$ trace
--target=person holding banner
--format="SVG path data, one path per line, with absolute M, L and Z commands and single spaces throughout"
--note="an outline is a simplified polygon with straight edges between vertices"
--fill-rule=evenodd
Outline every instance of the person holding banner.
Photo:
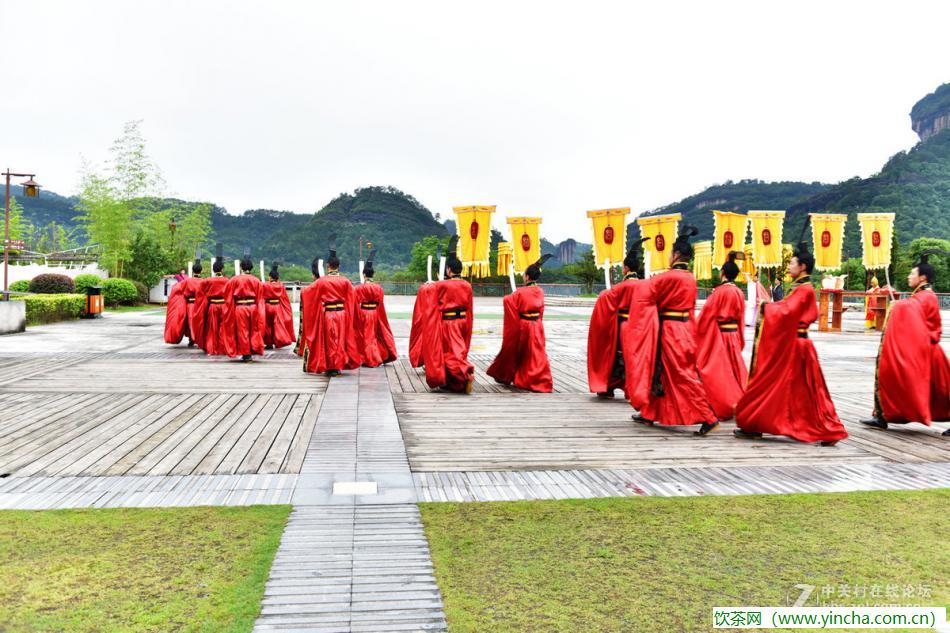
M 195 328 L 200 333 L 201 347 L 208 355 L 227 355 L 227 348 L 225 342 L 225 325 L 227 314 L 227 306 L 225 302 L 225 295 L 228 279 L 222 275 L 224 263 L 219 244 L 218 253 L 212 266 L 212 276 L 203 280 L 196 298 L 195 311 Z
M 264 343 L 266 349 L 281 348 L 287 346 L 296 341 L 293 324 L 293 312 L 289 297 L 279 275 L 278 263 L 274 261 L 268 275 L 269 281 L 264 284 L 263 293 L 265 305 L 265 322 Z
M 873 418 L 861 421 L 867 425 L 887 430 L 889 423 L 918 422 L 928 426 L 935 421 L 950 421 L 950 363 L 940 344 L 942 329 L 938 299 L 932 288 L 935 277 L 934 267 L 928 261 L 929 256 L 942 251 L 924 251 L 908 276 L 908 283 L 914 291 L 909 298 L 896 301 L 892 304 L 881 339 L 877 360 Z M 943 434 L 950 436 L 950 428 Z
M 800 241 L 789 262 L 788 273 L 794 280 L 788 295 L 781 301 L 759 305 L 749 380 L 744 394 L 737 406 L 735 436 L 748 439 L 761 438 L 763 434 L 784 435 L 803 442 L 820 442 L 822 446 L 832 446 L 849 435 L 838 417 L 823 376 L 814 345 L 808 337 L 808 326 L 818 319 L 817 298 L 810 277 L 816 261 L 804 241 Z
M 199 253 L 197 253 L 192 268 L 192 276 L 186 277 L 173 286 L 167 302 L 164 335 L 165 342 L 169 344 L 179 344 L 183 338 L 188 337 L 188 348 L 193 347 L 200 342 L 200 337 L 194 322 L 194 310 L 198 292 L 201 285 L 200 273 L 203 272 Z
M 321 277 L 322 260 L 318 258 L 313 258 L 311 263 L 312 281 L 310 285 L 300 291 L 299 321 L 298 326 L 297 339 L 293 351 L 294 354 L 302 357 L 307 332 L 305 328 L 306 321 L 304 317 L 304 311 L 305 296 L 309 296 L 315 291 L 314 282 Z
M 535 392 L 548 393 L 553 392 L 553 380 L 547 355 L 543 322 L 544 304 L 544 291 L 537 285 L 544 263 L 554 255 L 546 254 L 525 269 L 524 276 L 525 284 L 504 298 L 503 340 L 501 349 L 486 373 L 500 383 Z
M 426 381 L 430 388 L 456 392 L 471 393 L 474 381 L 474 367 L 467 359 L 470 348 L 473 324 L 473 297 L 471 285 L 460 276 L 463 266 L 456 253 L 458 237 L 453 235 L 449 244 L 446 265 L 446 279 L 433 283 L 433 293 L 423 316 L 422 343 L 423 361 L 425 368 Z
M 623 280 L 599 295 L 592 314 L 588 334 L 588 382 L 590 391 L 605 399 L 612 399 L 616 389 L 623 389 L 626 398 L 630 399 L 629 385 L 636 385 L 645 363 L 639 354 L 650 336 L 638 336 L 632 340 L 630 333 L 641 320 L 650 317 L 650 306 L 639 299 L 647 289 L 647 283 L 638 279 L 638 273 L 642 268 L 640 245 L 649 238 L 643 238 L 633 244 L 623 260 Z M 648 354 L 645 362 L 652 367 L 652 355 Z M 655 320 L 655 308 L 651 314 Z
M 358 344 L 363 366 L 374 367 L 393 361 L 397 358 L 395 343 L 384 305 L 384 293 L 382 287 L 373 281 L 374 273 L 373 261 L 377 252 L 374 248 L 368 257 L 363 269 L 364 282 L 355 289 L 355 297 L 359 307 L 357 311 L 356 328 Z
M 251 261 L 249 249 L 245 249 L 244 256 L 240 262 L 241 274 L 231 278 L 225 287 L 224 296 L 225 314 L 223 338 L 227 355 L 231 357 L 241 356 L 243 362 L 251 361 L 252 355 L 263 355 L 264 351 L 263 334 L 265 326 L 265 317 L 263 295 L 263 285 L 259 279 L 252 274 L 255 264 Z
M 745 299 L 743 293 L 734 283 L 740 271 L 736 261 L 739 256 L 744 254 L 732 251 L 720 269 L 721 285 L 717 286 L 707 299 L 700 313 L 696 326 L 697 349 L 697 366 L 710 404 L 719 420 L 727 420 L 734 417 L 736 406 L 743 393 L 747 379 L 747 370 L 741 353 L 744 347 Z
M 430 311 L 435 291 L 435 286 L 431 278 L 431 260 L 427 264 L 427 274 L 428 280 L 419 287 L 414 303 L 411 321 L 409 341 L 409 360 L 412 367 L 416 368 L 424 366 L 423 347 L 424 338 L 423 333 L 426 316 Z M 436 250 L 435 261 L 438 267 L 437 279 L 442 280 L 442 267 L 441 242 Z
M 357 309 L 355 293 L 351 282 L 339 272 L 340 263 L 335 246 L 335 239 L 331 237 L 326 265 L 326 275 L 322 276 L 311 284 L 312 291 L 302 297 L 302 316 L 304 320 L 305 341 L 303 351 L 304 371 L 310 373 L 324 373 L 329 377 L 339 376 L 344 369 L 356 369 L 361 363 L 356 330 Z
M 648 300 L 656 306 L 659 321 L 656 337 L 650 389 L 634 420 L 643 424 L 658 424 L 666 426 L 701 424 L 695 434 L 704 436 L 719 425 L 718 418 L 709 403 L 697 369 L 694 333 L 694 310 L 697 293 L 696 279 L 687 267 L 694 252 L 689 238 L 698 234 L 697 227 L 686 225 L 675 240 L 670 254 L 670 269 L 650 278 Z

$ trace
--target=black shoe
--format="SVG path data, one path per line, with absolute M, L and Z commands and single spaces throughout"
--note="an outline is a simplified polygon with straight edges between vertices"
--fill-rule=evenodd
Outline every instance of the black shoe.
M 880 418 L 874 418 L 859 420 L 862 424 L 884 430 L 888 430 L 888 423 Z
M 823 447 L 830 447 L 834 446 L 838 443 L 838 439 L 833 441 L 821 441 L 820 444 Z
M 190 348 L 191 348 L 195 347 L 196 343 L 193 341 L 189 340 L 187 347 Z
M 694 431 L 694 435 L 700 436 L 704 436 L 711 432 L 719 426 L 719 420 L 711 423 L 703 422 L 700 429 L 696 431 Z
M 762 433 L 752 432 L 748 432 L 738 428 L 733 430 L 733 435 L 738 438 L 747 439 L 760 439 L 763 435 Z
M 650 426 L 654 424 L 654 421 L 645 418 L 639 414 L 635 414 L 630 418 L 635 422 L 645 425 Z
M 333 377 L 341 375 L 341 371 L 337 369 L 331 369 L 326 371 L 326 376 L 331 377 Z
M 614 399 L 614 395 L 612 390 L 608 392 L 599 392 L 596 394 L 599 399 Z
M 943 432 L 941 436 L 945 436 L 950 437 L 950 428 L 949 428 Z
M 241 358 L 242 362 L 250 362 L 252 358 L 252 356 L 250 355 L 243 355 Z

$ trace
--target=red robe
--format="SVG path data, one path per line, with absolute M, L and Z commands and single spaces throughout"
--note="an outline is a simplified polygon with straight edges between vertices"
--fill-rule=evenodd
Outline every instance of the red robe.
M 938 299 L 928 284 L 915 290 L 911 297 L 892 303 L 882 336 L 878 355 L 875 388 L 875 415 L 893 423 L 918 422 L 930 426 L 932 421 L 950 421 L 950 363 L 940 344 L 941 324 Z
M 696 344 L 694 338 L 694 313 L 697 291 L 695 277 L 686 269 L 674 268 L 649 279 L 650 296 L 658 311 L 659 323 L 654 364 L 652 387 L 640 411 L 640 415 L 661 425 L 690 425 L 705 422 L 714 423 L 717 418 L 708 401 L 696 365 Z
M 227 305 L 224 298 L 228 279 L 222 276 L 203 278 L 196 299 L 194 314 L 195 331 L 200 335 L 200 346 L 209 355 L 224 355 L 228 353 L 225 341 L 225 325 L 227 314 Z
M 352 282 L 335 272 L 331 272 L 313 282 L 301 295 L 305 342 L 303 352 L 304 371 L 312 373 L 322 373 L 332 370 L 353 369 L 359 367 L 361 362 L 356 333 L 357 305 Z
M 738 403 L 736 414 L 737 426 L 745 432 L 785 435 L 804 442 L 834 441 L 846 438 L 848 434 L 839 419 L 827 388 L 813 343 L 807 336 L 807 327 L 818 318 L 816 295 L 806 276 L 797 280 L 787 296 L 781 301 L 760 305 L 748 384 L 745 393 Z
M 312 283 L 301 290 L 300 295 L 298 330 L 297 339 L 293 350 L 293 354 L 303 357 L 303 350 L 307 335 L 306 320 L 304 317 L 304 311 L 305 297 L 316 291 Z
M 435 295 L 435 284 L 430 282 L 421 285 L 417 293 L 413 309 L 409 341 L 409 359 L 412 367 L 420 367 L 424 365 L 423 348 L 424 337 L 423 333 L 426 316 L 431 308 L 431 304 Z
M 466 390 L 466 384 L 474 378 L 474 367 L 467 359 L 471 342 L 473 319 L 473 298 L 471 285 L 459 276 L 433 283 L 434 292 L 423 322 L 423 361 L 425 366 L 426 380 L 430 388 L 444 387 L 452 391 L 461 392 Z
M 543 321 L 544 305 L 544 292 L 540 287 L 532 283 L 517 290 L 503 299 L 504 315 L 502 348 L 486 373 L 501 384 L 513 384 L 518 388 L 537 392 L 548 393 L 553 392 L 553 381 L 546 350 Z
M 263 284 L 263 296 L 265 304 L 265 318 L 264 345 L 276 348 L 284 347 L 296 341 L 293 324 L 293 310 L 285 288 L 280 281 L 270 281 Z
M 621 340 L 629 315 L 629 309 L 633 288 L 638 281 L 632 276 L 625 279 L 608 290 L 601 292 L 597 299 L 590 321 L 588 333 L 587 363 L 589 390 L 593 393 L 612 393 L 615 389 L 624 388 L 624 375 L 626 364 L 623 360 Z
M 743 292 L 733 283 L 727 283 L 716 287 L 706 301 L 696 323 L 697 364 L 707 397 L 718 418 L 724 420 L 734 417 L 736 406 L 744 391 L 748 375 L 742 353 L 744 346 L 744 324 L 745 302 Z
M 355 296 L 358 306 L 356 313 L 356 328 L 359 350 L 363 366 L 374 367 L 397 359 L 395 344 L 384 303 L 384 293 L 381 285 L 368 280 L 355 288 Z
M 166 320 L 164 338 L 165 342 L 171 344 L 179 344 L 184 337 L 188 337 L 190 341 L 200 344 L 200 339 L 194 326 L 193 317 L 196 298 L 202 280 L 194 277 L 187 277 L 173 286 L 169 296 L 166 313 Z
M 633 407 L 639 410 L 644 407 L 650 396 L 655 365 L 656 347 L 659 328 L 658 314 L 650 283 L 645 280 L 636 280 L 632 285 L 628 306 L 629 317 L 621 328 L 621 341 L 624 366 L 625 383 L 624 387 L 625 395 Z
M 227 355 L 231 357 L 250 355 L 263 355 L 264 351 L 263 334 L 265 326 L 265 317 L 263 295 L 263 285 L 257 277 L 249 274 L 241 274 L 230 279 L 225 287 L 224 295 L 226 310 L 224 325 L 224 340 Z

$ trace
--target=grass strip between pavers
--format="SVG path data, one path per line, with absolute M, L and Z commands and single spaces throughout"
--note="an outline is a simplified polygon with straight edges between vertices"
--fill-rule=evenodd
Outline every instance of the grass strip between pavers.
M 674 498 L 650 497 L 579 500 L 476 503 L 427 503 L 420 506 L 452 633 L 500 631 L 712 631 L 712 608 L 719 606 L 791 606 L 800 594 L 799 584 L 815 587 L 806 606 L 859 605 L 947 606 L 950 602 L 950 489 L 937 490 Z
M 250 631 L 258 614 L 267 577 L 291 508 L 287 506 L 255 506 L 148 509 L 109 509 L 0 512 L 0 631 L 90 631 Z

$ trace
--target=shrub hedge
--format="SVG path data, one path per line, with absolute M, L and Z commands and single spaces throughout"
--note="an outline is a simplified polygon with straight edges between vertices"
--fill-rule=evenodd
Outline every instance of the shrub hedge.
M 13 292 L 29 292 L 30 280 L 19 280 L 13 282 L 9 284 L 9 290 Z
M 45 294 L 72 293 L 75 291 L 75 285 L 72 279 L 66 275 L 53 273 L 45 273 L 36 276 L 29 283 L 29 292 Z
M 86 302 L 86 295 L 78 294 L 54 293 L 56 294 L 40 294 L 13 296 L 13 300 L 23 300 L 26 304 L 26 315 L 27 323 L 34 325 L 78 318 L 82 316 Z
M 102 286 L 102 293 L 106 304 L 111 306 L 124 305 L 132 305 L 137 302 L 139 295 L 135 285 L 131 280 L 120 278 L 110 278 L 103 281 Z
M 91 274 L 81 274 L 76 276 L 74 280 L 75 286 L 75 291 L 78 293 L 85 293 L 87 288 L 91 286 L 101 286 L 103 281 L 104 280 L 97 275 Z

